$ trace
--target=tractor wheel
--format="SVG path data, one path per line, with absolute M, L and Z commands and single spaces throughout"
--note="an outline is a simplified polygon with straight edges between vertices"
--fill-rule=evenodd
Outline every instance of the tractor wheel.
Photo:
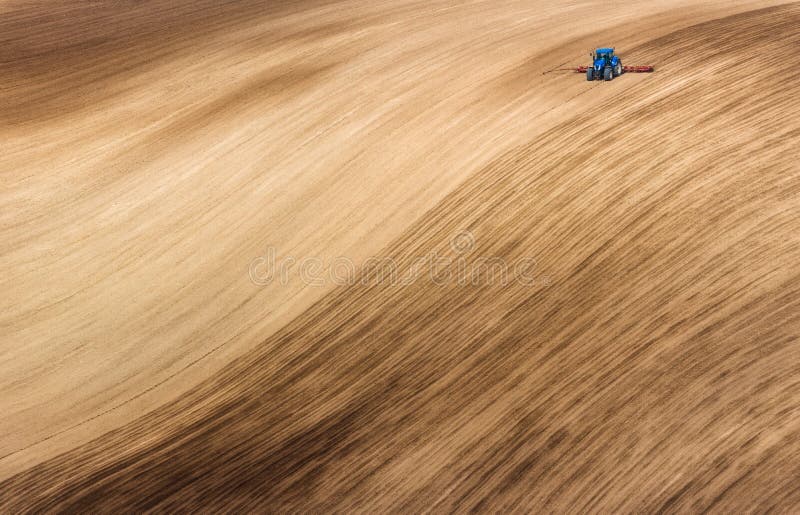
M 594 72 L 593 68 L 589 67 L 587 70 L 587 81 L 593 81 L 594 79 Z
M 614 73 L 615 77 L 621 76 L 623 72 L 623 68 L 621 62 L 617 64 L 614 70 Z
M 613 79 L 613 69 L 610 67 L 606 67 L 604 70 L 604 79 L 605 81 L 609 81 Z

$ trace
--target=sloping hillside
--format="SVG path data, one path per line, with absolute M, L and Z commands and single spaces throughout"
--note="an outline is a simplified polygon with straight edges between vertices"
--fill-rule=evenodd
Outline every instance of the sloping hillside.
M 0 406 L 7 415 L 0 425 L 0 505 L 8 510 L 246 509 L 320 511 L 439 510 L 742 511 L 800 507 L 800 269 L 798 28 L 800 4 L 635 2 L 623 10 L 595 2 L 551 7 L 529 2 L 304 2 L 174 3 L 151 2 L 43 9 L 37 2 L 9 2 L 0 15 L 6 38 L 0 67 L 12 86 L 2 92 L 1 223 Z M 370 256 L 391 260 L 404 284 L 368 273 L 349 285 L 312 286 L 295 276 L 287 283 L 254 284 L 248 269 L 271 246 L 279 259 L 346 256 L 359 266 Z M 657 73 L 589 84 L 578 74 L 545 71 L 580 62 L 587 48 L 612 39 L 629 64 L 655 64 Z M 431 265 L 430 256 L 463 265 L 469 279 Z M 596 12 L 597 27 L 581 22 Z

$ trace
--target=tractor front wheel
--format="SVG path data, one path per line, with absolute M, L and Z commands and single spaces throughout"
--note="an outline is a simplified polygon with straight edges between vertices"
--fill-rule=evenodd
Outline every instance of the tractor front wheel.
M 594 72 L 593 68 L 589 67 L 587 70 L 587 81 L 593 81 L 594 79 Z
M 604 70 L 604 79 L 605 81 L 609 81 L 613 79 L 613 69 L 610 67 L 606 67 Z

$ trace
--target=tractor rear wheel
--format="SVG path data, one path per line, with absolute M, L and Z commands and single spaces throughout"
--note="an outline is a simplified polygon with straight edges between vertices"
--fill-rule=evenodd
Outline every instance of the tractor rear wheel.
M 604 80 L 609 81 L 613 79 L 613 69 L 610 67 L 606 67 L 604 70 Z
M 587 70 L 587 81 L 593 81 L 594 79 L 594 72 L 593 68 L 589 67 Z
M 621 62 L 617 64 L 614 69 L 614 76 L 617 77 L 623 74 L 623 68 Z

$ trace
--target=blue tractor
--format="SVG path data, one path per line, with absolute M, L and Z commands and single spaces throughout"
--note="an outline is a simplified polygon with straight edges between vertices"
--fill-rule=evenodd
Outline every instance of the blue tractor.
M 588 67 L 586 72 L 588 81 L 598 80 L 600 79 L 609 81 L 623 73 L 623 66 L 620 57 L 614 54 L 614 48 L 597 48 L 594 53 L 590 53 L 593 65 Z

